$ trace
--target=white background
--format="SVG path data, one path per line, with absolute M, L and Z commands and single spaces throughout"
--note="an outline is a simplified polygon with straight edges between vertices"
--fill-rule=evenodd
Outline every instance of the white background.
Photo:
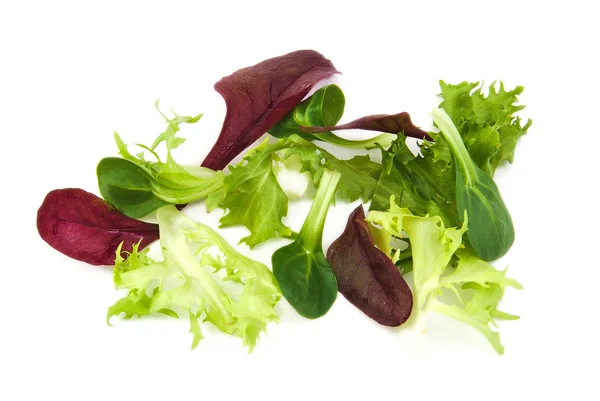
M 107 0 L 94 2 L 38 1 L 1 2 L 0 9 L 1 224 L 2 254 L 0 281 L 0 400 L 51 399 L 71 400 L 238 399 L 243 400 L 348 399 L 522 399 L 552 395 L 576 400 L 597 399 L 598 347 L 598 197 L 598 48 L 599 30 L 591 2 L 391 2 L 367 1 L 332 4 L 326 1 L 262 2 L 132 2 Z M 224 102 L 211 86 L 223 76 L 267 58 L 306 48 L 318 50 L 344 74 L 334 79 L 346 93 L 347 107 L 343 122 L 369 114 L 408 111 L 417 125 L 431 129 L 429 111 L 438 104 L 439 78 L 451 82 L 502 79 L 508 87 L 526 86 L 520 101 L 528 107 L 521 114 L 535 122 L 517 148 L 514 165 L 502 166 L 496 178 L 514 219 L 518 238 L 508 255 L 496 264 L 524 284 L 525 291 L 508 290 L 501 308 L 522 318 L 499 326 L 506 353 L 500 357 L 477 331 L 461 323 L 433 315 L 425 323 L 426 333 L 385 328 L 371 321 L 340 296 L 329 314 L 316 321 L 301 320 L 283 300 L 278 307 L 282 318 L 249 356 L 239 340 L 205 326 L 206 339 L 191 353 L 187 322 L 158 318 L 105 325 L 106 308 L 117 299 L 110 268 L 90 266 L 70 259 L 49 247 L 37 234 L 34 216 L 46 193 L 54 188 L 79 187 L 98 194 L 94 167 L 103 156 L 117 155 L 111 134 L 117 130 L 127 142 L 151 143 L 164 126 L 153 105 L 155 100 L 181 114 L 206 113 L 201 122 L 182 131 L 189 140 L 176 156 L 182 163 L 199 164 L 217 136 L 225 114 Z M 352 206 L 339 201 L 327 220 L 324 248 L 340 234 Z M 286 241 L 272 241 L 251 251 L 240 245 L 239 250 L 270 265 L 270 254 Z M 307 201 L 290 205 L 292 216 L 285 222 L 299 230 L 307 209 Z M 220 213 L 205 214 L 203 205 L 188 208 L 185 212 L 215 227 Z M 244 229 L 221 230 L 234 244 L 246 234 Z

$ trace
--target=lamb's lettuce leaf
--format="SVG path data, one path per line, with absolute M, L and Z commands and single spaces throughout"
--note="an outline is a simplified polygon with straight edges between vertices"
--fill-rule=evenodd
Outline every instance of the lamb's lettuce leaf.
M 487 174 L 474 163 L 456 127 L 446 112 L 442 109 L 435 109 L 431 112 L 435 122 L 440 129 L 440 135 L 444 137 L 451 150 L 455 166 L 456 182 L 456 205 L 460 215 L 468 214 L 470 218 L 468 223 L 464 220 L 469 229 L 467 233 L 470 243 L 478 255 L 485 260 L 494 260 L 504 255 L 510 248 L 514 242 L 515 234 L 511 216 L 492 177 Z

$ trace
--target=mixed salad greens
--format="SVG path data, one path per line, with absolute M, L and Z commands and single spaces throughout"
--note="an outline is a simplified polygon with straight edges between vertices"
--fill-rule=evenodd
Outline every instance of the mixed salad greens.
M 426 311 L 435 311 L 465 322 L 481 332 L 500 355 L 504 352 L 495 320 L 519 318 L 498 309 L 506 287 L 521 289 L 522 285 L 488 263 L 506 254 L 514 242 L 515 232 L 511 216 L 494 181 L 494 172 L 505 161 L 512 163 L 517 142 L 532 125 L 515 114 L 524 107 L 516 103 L 523 87 L 507 91 L 502 83 L 490 85 L 486 94 L 479 83 L 448 84 L 440 80 L 442 102 L 431 113 L 437 132 L 426 132 L 413 124 L 407 112 L 390 115 L 370 115 L 338 126 L 346 107 L 343 91 L 336 85 L 324 86 L 305 98 L 319 81 L 338 72 L 330 61 L 315 51 L 301 50 L 264 61 L 223 78 L 214 87 L 225 98 L 227 113 L 220 136 L 200 167 L 179 165 L 170 152 L 185 142 L 178 134 L 180 124 L 196 124 L 203 115 L 164 117 L 167 127 L 150 146 L 140 145 L 135 155 L 116 132 L 114 136 L 120 157 L 106 157 L 98 163 L 97 175 L 100 197 L 81 189 L 69 188 L 50 191 L 37 212 L 37 225 L 40 236 L 51 246 L 70 257 L 94 265 L 113 265 L 115 288 L 127 290 L 127 295 L 109 308 L 107 317 L 120 316 L 127 318 L 157 313 L 189 319 L 194 349 L 202 338 L 201 323 L 208 322 L 223 332 L 240 337 L 251 351 L 269 323 L 279 319 L 274 308 L 282 295 L 301 316 L 313 319 L 327 314 L 339 293 L 379 324 L 396 327 L 415 320 Z M 204 200 L 208 211 L 220 208 L 225 211 L 219 226 L 244 225 L 250 233 L 240 241 L 252 248 L 275 237 L 290 238 L 290 243 L 272 254 L 272 269 L 239 253 L 212 228 L 191 219 L 182 210 L 186 204 Z M 282 166 L 309 175 L 317 192 L 300 233 L 293 232 L 284 222 L 293 196 L 283 189 L 278 178 Z M 343 202 L 362 201 L 349 217 L 344 233 L 324 251 L 322 235 L 328 209 L 337 199 Z M 319 146 L 318 142 L 355 149 L 375 149 L 381 152 L 381 164 L 366 155 L 343 161 Z M 380 132 L 371 139 L 354 141 L 337 136 L 334 130 L 359 129 Z M 150 259 L 147 246 L 159 238 L 163 260 Z M 228 164 L 267 132 L 264 142 L 246 152 L 240 164 Z M 419 154 L 411 152 L 408 141 L 417 141 Z M 156 214 L 158 225 L 139 220 Z M 163 143 L 167 153 L 162 159 L 157 149 Z

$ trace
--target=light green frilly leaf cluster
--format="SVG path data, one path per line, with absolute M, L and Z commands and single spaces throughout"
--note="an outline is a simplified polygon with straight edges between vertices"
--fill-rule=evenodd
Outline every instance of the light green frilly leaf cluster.
M 378 226 L 388 234 L 401 238 L 408 237 L 410 241 L 414 285 L 415 309 L 413 313 L 413 320 L 420 313 L 427 310 L 439 312 L 463 321 L 477 329 L 484 335 L 499 354 L 504 352 L 496 326 L 495 319 L 516 319 L 519 317 L 499 311 L 498 306 L 506 287 L 523 289 L 519 283 L 505 276 L 506 271 L 499 271 L 476 255 L 471 248 L 463 245 L 463 235 L 466 231 L 468 216 L 462 228 L 450 227 L 446 228 L 440 216 L 416 216 L 408 209 L 398 207 L 391 198 L 389 211 L 370 211 L 367 220 Z M 455 296 L 454 303 L 449 303 L 441 297 L 443 289 L 449 289 Z
M 209 322 L 222 332 L 242 338 L 244 344 L 251 351 L 256 344 L 260 334 L 265 331 L 268 323 L 277 320 L 275 306 L 282 295 L 272 273 L 265 265 L 243 256 L 232 247 L 217 233 L 206 225 L 193 221 L 170 204 L 157 211 L 163 260 L 155 261 L 147 256 L 148 247 L 140 252 L 136 246 L 126 259 L 121 257 L 119 248 L 114 269 L 114 281 L 117 289 L 126 289 L 129 293 L 108 309 L 107 319 L 123 313 L 124 318 L 160 313 L 175 317 L 187 317 L 190 321 L 190 331 L 193 335 L 192 349 L 196 347 L 201 339 L 201 322 Z M 222 281 L 241 286 L 241 293 L 237 295 L 231 294 L 220 285 L 218 275 L 223 275 Z
M 495 170 L 505 160 L 512 163 L 517 142 L 526 133 L 532 123 L 531 118 L 524 123 L 516 113 L 526 107 L 518 104 L 518 97 L 525 89 L 520 85 L 511 90 L 507 91 L 501 81 L 497 86 L 495 82 L 490 85 L 487 97 L 483 92 L 479 82 L 472 83 L 464 82 L 454 85 L 440 81 L 442 101 L 439 107 L 443 108 L 457 127 L 473 160 L 484 172 L 493 177 Z
M 273 169 L 273 163 L 279 159 L 277 151 L 283 148 L 283 144 L 279 142 L 270 145 L 266 139 L 262 144 L 255 148 L 245 156 L 244 160 L 236 166 L 229 166 L 230 174 L 225 177 L 225 186 L 222 190 L 210 195 L 207 201 L 207 206 L 209 210 L 220 207 L 228 211 L 220 220 L 220 227 L 227 227 L 241 224 L 249 228 L 250 234 L 240 240 L 252 248 L 258 244 L 276 236 L 287 237 L 292 235 L 291 229 L 283 224 L 282 220 L 288 213 L 288 199 L 278 182 Z

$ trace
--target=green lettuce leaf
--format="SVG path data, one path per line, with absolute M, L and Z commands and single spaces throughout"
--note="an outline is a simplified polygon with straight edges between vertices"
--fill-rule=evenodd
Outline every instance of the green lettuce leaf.
M 241 255 L 211 228 L 190 219 L 172 205 L 168 205 L 157 211 L 163 260 L 158 263 L 147 256 L 148 247 L 140 252 L 135 246 L 127 258 L 122 258 L 119 248 L 114 269 L 114 281 L 117 289 L 128 289 L 127 295 L 108 309 L 107 320 L 113 316 L 123 314 L 125 318 L 160 313 L 175 317 L 184 316 L 190 319 L 190 331 L 193 335 L 192 349 L 197 346 L 202 337 L 200 321 L 209 322 L 222 332 L 242 338 L 244 345 L 252 351 L 260 334 L 265 331 L 268 323 L 278 320 L 274 306 L 282 296 L 272 273 L 265 265 Z M 227 292 L 219 284 L 215 273 L 224 271 L 223 281 L 235 283 L 243 289 L 237 297 Z M 207 270 L 206 266 L 214 268 L 213 275 Z
M 292 135 L 288 138 L 281 139 L 277 142 L 269 144 L 267 138 L 262 144 L 248 152 L 242 161 L 236 166 L 230 166 L 230 174 L 224 178 L 225 185 L 208 196 L 207 201 L 208 211 L 218 207 L 227 211 L 220 221 L 221 227 L 245 225 L 251 234 L 241 240 L 252 248 L 258 244 L 275 237 L 292 237 L 296 234 L 281 221 L 288 213 L 288 198 L 277 180 L 278 169 L 275 162 L 292 160 L 301 164 L 300 173 L 309 172 L 314 186 L 318 187 L 325 169 L 341 172 L 341 177 L 336 194 L 345 200 L 354 201 L 360 198 L 365 202 L 371 199 L 381 172 L 381 165 L 370 160 L 369 156 L 357 156 L 349 160 L 340 160 L 330 153 L 297 135 Z
M 387 151 L 382 149 L 383 159 L 382 163 L 384 167 L 377 184 L 369 210 L 387 211 L 390 207 L 390 200 L 393 196 L 398 205 L 404 208 L 410 209 L 412 213 L 422 216 L 430 215 L 435 216 L 440 216 L 446 226 L 459 227 L 461 223 L 456 205 L 455 184 L 455 173 L 451 155 L 446 156 L 445 150 L 447 146 L 442 138 L 433 133 L 436 143 L 425 142 L 421 147 L 422 156 L 413 154 L 406 144 L 406 137 L 400 134 Z
M 458 262 L 454 271 L 440 280 L 440 286 L 450 288 L 456 296 L 458 302 L 452 305 L 435 300 L 429 305 L 429 309 L 463 321 L 479 330 L 488 340 L 499 354 L 503 354 L 504 348 L 501 343 L 495 319 L 516 320 L 518 316 L 506 313 L 498 310 L 498 305 L 504 294 L 505 288 L 509 286 L 518 289 L 524 289 L 516 280 L 505 277 L 506 270 L 500 271 L 476 256 L 470 247 L 457 251 Z
M 392 196 L 389 212 L 370 211 L 366 220 L 378 225 L 395 237 L 404 238 L 404 231 L 410 240 L 412 255 L 413 266 L 415 306 L 419 309 L 424 310 L 430 296 L 440 288 L 440 279 L 450 261 L 451 257 L 462 244 L 462 236 L 466 229 L 466 225 L 461 228 L 445 228 L 441 216 L 433 216 L 427 217 L 415 216 L 408 208 L 401 208 L 396 205 Z
M 456 200 L 456 190 L 455 166 L 449 146 L 439 133 L 430 133 L 433 141 L 424 140 L 419 145 L 421 154 L 415 156 L 406 145 L 406 138 L 400 134 L 388 150 L 382 149 L 382 161 L 384 168 L 374 192 L 370 210 L 388 211 L 390 195 L 394 195 L 399 206 L 409 208 L 413 213 L 423 216 L 428 214 L 441 216 L 446 226 L 460 227 L 461 223 Z M 483 93 L 479 83 L 462 82 L 456 86 L 440 81 L 442 101 L 440 105 L 451 118 L 457 127 L 469 154 L 476 165 L 492 177 L 496 169 L 504 160 L 512 163 L 517 142 L 527 131 L 531 123 L 531 119 L 523 126 L 520 118 L 514 115 L 525 107 L 516 103 L 524 88 L 519 86 L 512 90 L 506 91 L 503 83 L 490 85 L 487 97 Z
M 180 130 L 179 125 L 183 123 L 188 124 L 193 124 L 199 121 L 202 116 L 202 113 L 195 116 L 180 116 L 173 112 L 174 118 L 169 118 L 159 110 L 157 101 L 155 105 L 157 110 L 165 120 L 167 127 L 164 132 L 160 133 L 150 147 L 142 144 L 135 144 L 143 150 L 134 156 L 128 151 L 128 147 L 123 141 L 117 132 L 114 133 L 116 143 L 122 158 L 136 164 L 141 167 L 159 183 L 169 188 L 178 189 L 183 189 L 197 186 L 203 183 L 207 178 L 212 177 L 215 173 L 213 170 L 201 167 L 185 167 L 178 164 L 173 158 L 171 152 L 185 142 L 185 138 L 178 137 L 177 134 Z M 157 147 L 164 143 L 166 150 L 166 160 L 163 162 L 157 152 Z M 148 151 L 154 160 L 147 160 L 144 151 Z
M 377 185 L 378 179 L 381 173 L 381 164 L 371 161 L 369 156 L 357 156 L 348 160 L 343 160 L 339 159 L 330 153 L 311 142 L 302 138 L 297 135 L 293 135 L 288 138 L 287 142 L 289 146 L 285 153 L 285 158 L 297 153 L 302 161 L 303 167 L 301 171 L 309 171 L 312 176 L 314 185 L 318 187 L 324 169 L 327 169 L 340 172 L 341 176 L 338 186 L 337 195 L 346 200 L 352 202 L 360 198 L 364 202 L 370 201 Z
M 440 104 L 456 125 L 473 160 L 479 167 L 489 175 L 493 176 L 496 169 L 504 161 L 513 162 L 516 144 L 521 137 L 526 134 L 532 123 L 530 119 L 523 125 L 522 119 L 514 114 L 526 107 L 517 104 L 519 95 L 523 92 L 524 88 L 520 85 L 509 91 L 504 89 L 504 84 L 500 82 L 497 89 L 495 81 L 489 87 L 489 92 L 486 97 L 482 92 L 483 86 L 479 86 L 479 82 L 473 83 L 463 82 L 457 85 L 448 84 L 440 80 L 441 94 L 443 100 Z
M 268 145 L 268 139 L 255 148 L 244 157 L 243 161 L 236 166 L 230 166 L 230 175 L 225 177 L 225 190 L 211 196 L 209 202 L 209 209 L 218 206 L 228 211 L 220 220 L 220 227 L 226 227 L 241 224 L 247 227 L 251 234 L 240 241 L 248 244 L 251 248 L 258 244 L 276 236 L 287 237 L 292 235 L 291 229 L 282 223 L 282 218 L 288 214 L 288 199 L 278 182 L 273 169 L 273 162 L 278 160 L 277 151 L 283 148 L 285 144 L 281 142 Z

